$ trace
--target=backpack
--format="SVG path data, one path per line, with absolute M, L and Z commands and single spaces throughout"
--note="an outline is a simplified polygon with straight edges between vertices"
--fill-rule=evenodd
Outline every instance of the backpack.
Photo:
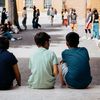
M 78 19 L 77 18 L 77 17 L 76 13 L 72 13 L 71 15 L 71 19 L 74 20 Z

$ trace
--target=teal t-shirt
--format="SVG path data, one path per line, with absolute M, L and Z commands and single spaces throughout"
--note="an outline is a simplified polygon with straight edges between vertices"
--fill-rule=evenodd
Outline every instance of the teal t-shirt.
M 73 48 L 64 50 L 62 53 L 62 57 L 63 61 L 67 64 L 68 69 L 68 73 L 66 74 L 65 79 L 68 85 L 69 85 L 75 88 L 86 88 L 90 83 L 92 79 L 90 70 L 89 59 L 89 55 L 87 49 L 83 47 L 79 47 L 77 48 Z
M 31 88 L 53 88 L 55 83 L 55 78 L 53 74 L 53 66 L 54 64 L 58 64 L 57 58 L 54 52 L 51 52 L 51 51 L 44 48 L 38 48 L 36 52 L 30 57 L 29 63 L 29 67 L 31 71 L 31 74 L 29 78 L 28 83 Z

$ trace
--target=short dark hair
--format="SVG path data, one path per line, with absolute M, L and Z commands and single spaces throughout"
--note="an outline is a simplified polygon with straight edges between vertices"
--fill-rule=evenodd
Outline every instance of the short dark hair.
M 66 37 L 66 41 L 70 47 L 77 47 L 79 43 L 79 35 L 78 34 L 74 32 L 71 32 L 67 34 Z
M 26 7 L 24 7 L 23 10 L 26 10 Z
M 0 37 L 0 49 L 8 49 L 9 47 L 9 40 L 5 37 Z
M 6 8 L 3 8 L 3 11 L 6 11 Z
M 51 39 L 50 35 L 49 35 L 45 32 L 41 32 L 37 33 L 34 37 L 34 38 L 36 45 L 40 46 L 44 46 L 45 42 L 48 41 L 49 41 L 50 37 Z

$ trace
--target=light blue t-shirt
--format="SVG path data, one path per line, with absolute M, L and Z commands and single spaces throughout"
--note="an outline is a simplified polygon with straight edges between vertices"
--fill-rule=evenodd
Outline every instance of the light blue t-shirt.
M 84 88 L 89 85 L 92 79 L 90 70 L 89 59 L 89 55 L 87 49 L 83 47 L 79 47 L 77 48 L 73 48 L 64 50 L 62 53 L 62 57 L 63 61 L 67 64 L 68 70 L 67 75 L 66 73 L 65 79 L 68 84 L 69 85 L 75 88 Z
M 58 64 L 57 58 L 54 52 L 51 52 L 51 51 L 44 48 L 38 48 L 36 52 L 30 57 L 29 63 L 29 67 L 31 71 L 31 74 L 29 78 L 28 83 L 31 88 L 53 88 L 55 83 L 55 78 L 53 74 L 53 66 L 54 64 Z

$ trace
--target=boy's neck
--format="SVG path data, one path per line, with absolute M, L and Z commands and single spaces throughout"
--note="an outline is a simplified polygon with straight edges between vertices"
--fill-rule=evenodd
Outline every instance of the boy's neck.
M 70 49 L 79 48 L 77 47 L 67 47 Z
M 38 46 L 38 48 L 42 48 L 49 49 L 43 46 Z

